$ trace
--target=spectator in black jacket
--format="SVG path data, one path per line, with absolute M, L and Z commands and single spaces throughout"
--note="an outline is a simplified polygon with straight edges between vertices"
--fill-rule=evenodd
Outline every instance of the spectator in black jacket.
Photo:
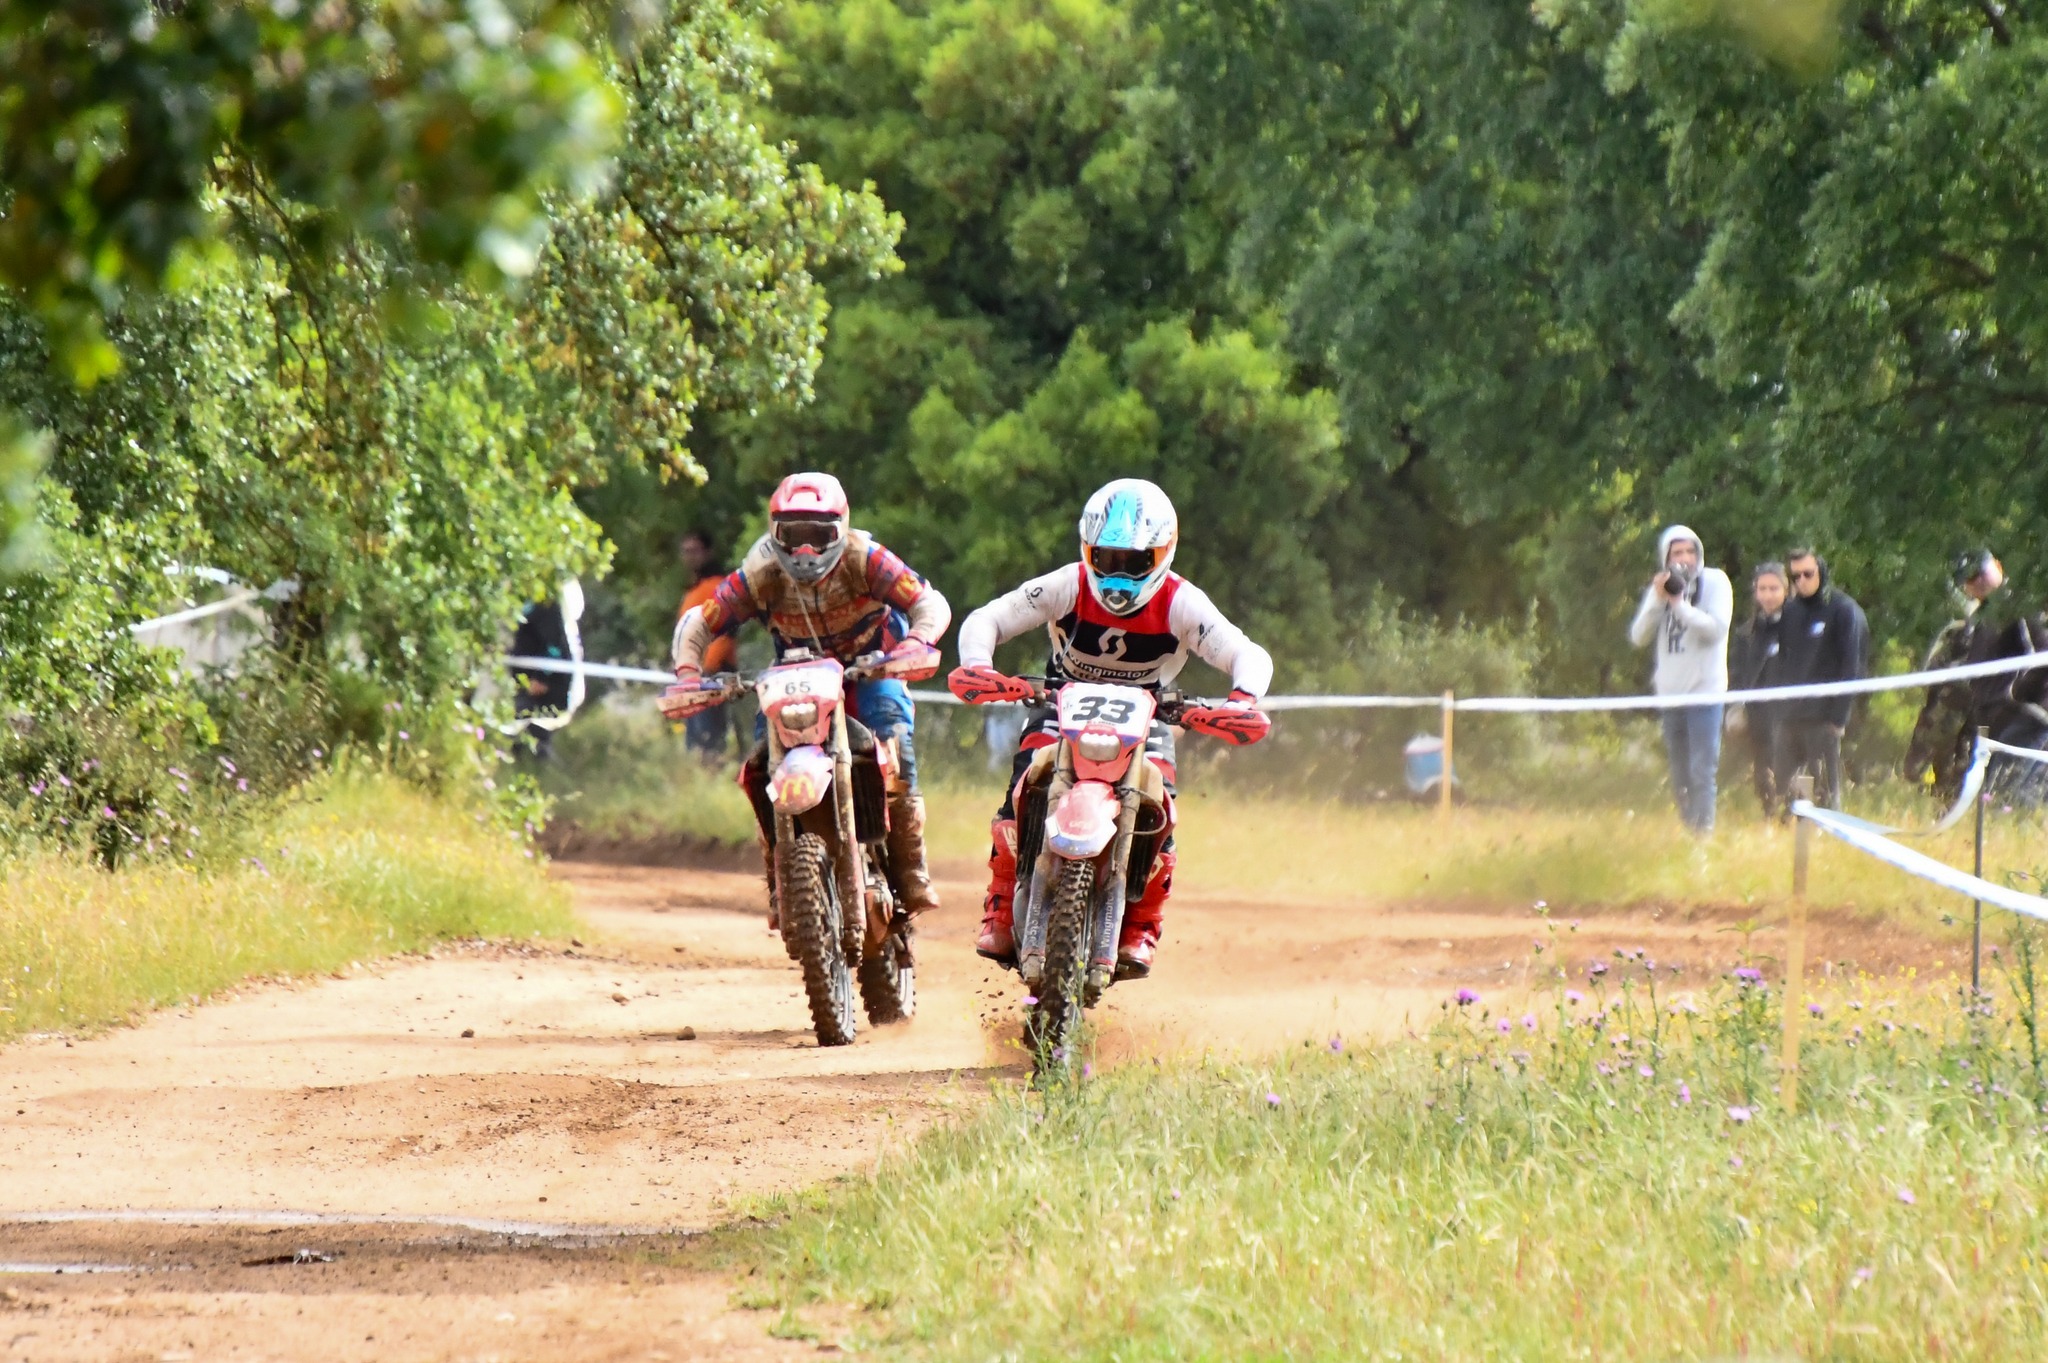
M 1736 631 L 1731 652 L 1731 690 L 1763 689 L 1779 684 L 1782 619 L 1790 587 L 1784 564 L 1766 561 L 1755 568 L 1752 575 L 1753 609 L 1747 621 Z M 1779 721 L 1778 706 L 1751 701 L 1738 707 L 1731 717 L 1731 727 L 1746 733 L 1751 755 L 1754 789 L 1766 815 L 1777 812 L 1784 796 L 1774 777 L 1775 743 Z
M 1791 686 L 1861 679 L 1867 673 L 1868 627 L 1862 607 L 1829 581 L 1826 565 L 1810 548 L 1797 548 L 1786 554 L 1786 564 L 1793 591 L 1780 624 L 1780 683 Z M 1815 802 L 1831 808 L 1841 807 L 1841 744 L 1855 697 L 1842 695 L 1795 700 L 1785 703 L 1775 745 L 1778 756 L 1773 765 L 1780 789 L 1788 790 L 1792 776 L 1804 770 L 1815 778 Z

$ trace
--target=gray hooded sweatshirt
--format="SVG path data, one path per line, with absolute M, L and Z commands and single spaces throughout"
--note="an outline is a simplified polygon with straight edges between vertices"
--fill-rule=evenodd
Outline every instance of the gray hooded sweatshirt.
M 1629 631 L 1632 643 L 1639 647 L 1655 645 L 1654 691 L 1658 694 L 1718 693 L 1727 691 L 1729 630 L 1733 612 L 1733 588 L 1725 571 L 1702 566 L 1686 596 L 1674 600 L 1653 586 L 1646 589 Z M 1684 524 L 1667 527 L 1658 540 L 1657 561 L 1660 569 L 1667 563 L 1670 546 L 1676 540 L 1690 540 L 1697 546 L 1704 566 L 1704 547 L 1698 535 Z

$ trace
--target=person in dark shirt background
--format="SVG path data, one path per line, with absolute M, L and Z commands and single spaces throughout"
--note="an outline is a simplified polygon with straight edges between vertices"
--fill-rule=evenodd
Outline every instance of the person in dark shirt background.
M 1781 628 L 1790 585 L 1784 565 L 1774 561 L 1759 564 L 1752 573 L 1753 611 L 1734 636 L 1731 651 L 1730 690 L 1762 689 L 1780 684 Z M 1775 746 L 1780 719 L 1778 707 L 1768 703 L 1747 702 L 1732 717 L 1731 726 L 1744 731 L 1750 750 L 1754 788 L 1766 816 L 1779 811 L 1784 795 L 1774 776 Z
M 1793 590 L 1780 623 L 1780 684 L 1790 686 L 1855 680 L 1867 675 L 1869 636 L 1866 617 L 1858 602 L 1830 582 L 1826 563 L 1809 547 L 1789 551 L 1785 563 Z M 1841 804 L 1841 745 L 1852 711 L 1854 695 L 1798 699 L 1785 703 L 1775 742 L 1774 776 L 1780 790 L 1789 791 L 1791 778 L 1802 770 L 1815 778 L 1815 802 L 1837 810 Z

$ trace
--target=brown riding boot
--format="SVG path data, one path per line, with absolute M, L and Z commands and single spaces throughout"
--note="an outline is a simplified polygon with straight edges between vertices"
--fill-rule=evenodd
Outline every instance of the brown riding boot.
M 904 910 L 914 916 L 940 907 L 927 867 L 924 840 L 927 813 L 921 793 L 913 790 L 889 795 L 888 851 L 902 889 Z

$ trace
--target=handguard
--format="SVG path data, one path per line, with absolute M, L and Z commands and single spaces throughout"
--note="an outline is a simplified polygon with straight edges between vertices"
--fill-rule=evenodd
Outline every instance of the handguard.
M 968 704 L 985 704 L 1006 701 L 1029 701 L 1034 690 L 1029 682 L 1008 676 L 989 666 L 963 666 L 954 669 L 947 679 L 948 689 L 959 699 Z
M 695 672 L 679 673 L 676 682 L 664 689 L 656 702 L 661 712 L 670 721 L 680 721 L 723 702 L 727 697 L 726 688 L 714 681 L 707 681 Z
M 905 681 L 924 681 L 935 675 L 941 660 L 940 650 L 924 640 L 913 636 L 905 639 L 889 650 L 882 658 L 879 670 L 882 676 Z
M 1179 722 L 1187 728 L 1238 746 L 1259 742 L 1271 732 L 1271 720 L 1264 712 L 1256 708 L 1256 698 L 1244 691 L 1233 691 L 1226 704 L 1219 706 L 1198 706 L 1184 709 Z

